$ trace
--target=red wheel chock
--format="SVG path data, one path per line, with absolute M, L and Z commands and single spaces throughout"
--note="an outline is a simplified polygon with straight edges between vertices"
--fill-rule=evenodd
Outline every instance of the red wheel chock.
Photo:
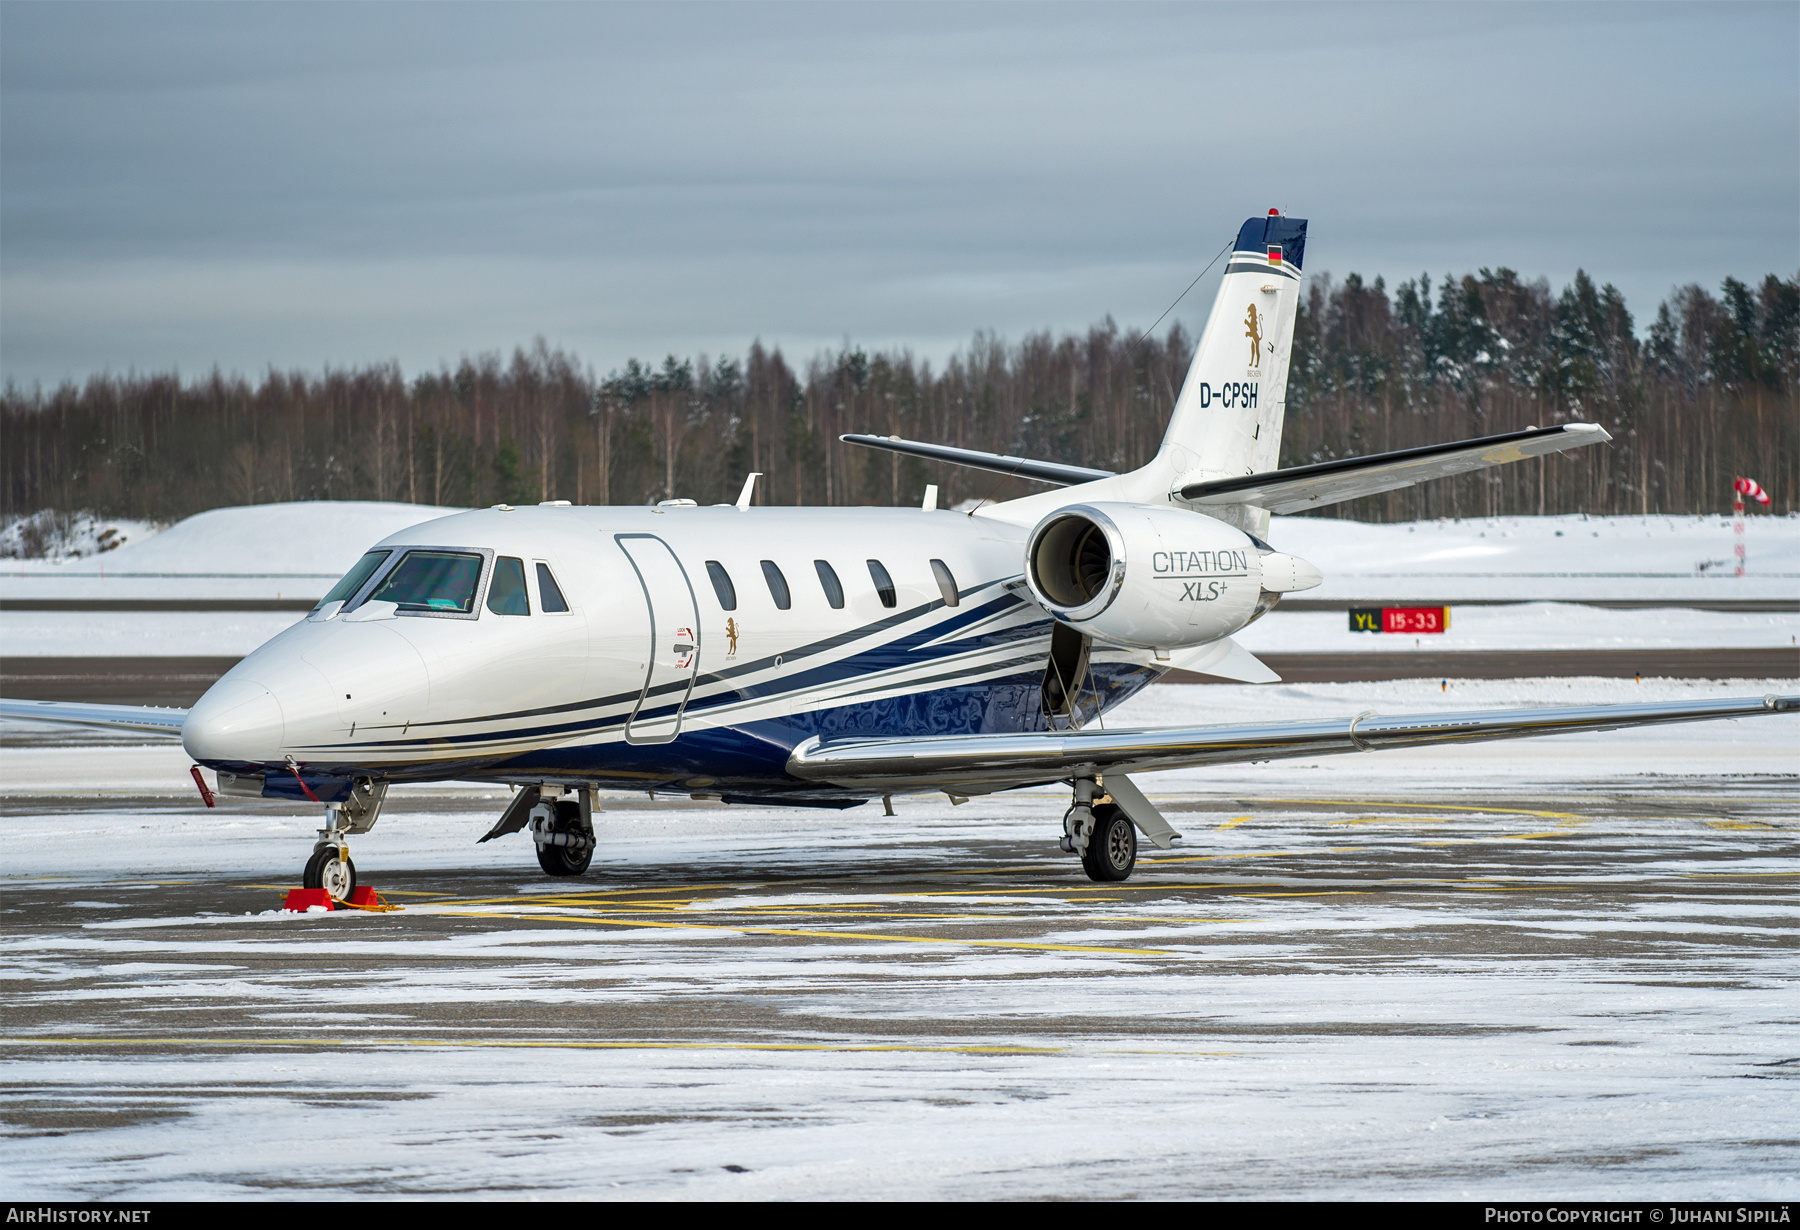
M 371 887 L 364 885 L 356 888 L 347 900 L 335 900 L 326 889 L 293 889 L 287 891 L 283 907 L 284 911 L 305 913 L 316 907 L 321 907 L 326 910 L 349 908 L 373 912 L 398 912 L 402 907 L 388 903 Z

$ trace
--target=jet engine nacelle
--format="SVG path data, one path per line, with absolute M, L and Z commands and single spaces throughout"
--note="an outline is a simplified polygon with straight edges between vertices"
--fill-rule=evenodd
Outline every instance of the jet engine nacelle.
M 1265 563 L 1274 562 L 1269 579 L 1279 592 L 1319 584 L 1319 574 L 1303 561 L 1270 552 L 1240 531 L 1212 517 L 1176 508 L 1147 505 L 1097 503 L 1068 506 L 1049 515 L 1034 528 L 1027 543 L 1025 575 L 1033 595 L 1053 615 L 1084 633 L 1110 643 L 1141 648 L 1169 648 L 1206 643 L 1236 632 L 1276 600 L 1264 592 Z

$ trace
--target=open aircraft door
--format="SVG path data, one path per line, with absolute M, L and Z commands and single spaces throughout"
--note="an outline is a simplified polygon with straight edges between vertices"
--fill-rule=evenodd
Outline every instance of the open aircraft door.
M 653 535 L 623 534 L 614 537 L 633 565 L 643 590 L 650 626 L 645 682 L 636 707 L 624 730 L 627 741 L 636 744 L 668 742 L 679 734 L 683 714 L 697 677 L 699 658 L 699 625 L 697 601 L 685 570 L 666 543 Z

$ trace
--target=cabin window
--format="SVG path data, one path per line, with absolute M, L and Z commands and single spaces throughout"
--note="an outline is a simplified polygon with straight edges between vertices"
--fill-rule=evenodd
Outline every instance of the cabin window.
M 785 578 L 779 568 L 772 560 L 762 560 L 761 567 L 776 607 L 782 610 L 791 609 L 791 595 Z
M 546 613 L 565 613 L 569 611 L 569 607 L 548 566 L 539 561 L 535 566 L 537 575 L 541 610 Z
M 414 550 L 407 553 L 370 597 L 370 601 L 392 601 L 400 610 L 424 613 L 469 614 L 473 612 L 476 592 L 484 560 L 479 554 L 429 550 Z
M 944 562 L 938 559 L 931 559 L 930 566 L 947 607 L 958 607 L 960 600 L 958 589 L 954 576 Z
M 897 595 L 892 579 L 880 561 L 871 558 L 867 562 L 869 572 L 883 607 L 894 608 L 897 604 Z
M 381 550 L 366 553 L 327 594 L 317 606 L 322 607 L 333 602 L 348 602 L 362 587 L 382 564 L 393 555 L 392 551 Z
M 823 560 L 815 560 L 814 565 L 821 585 L 830 606 L 834 609 L 842 609 L 845 605 L 845 597 L 839 578 L 829 563 Z
M 511 616 L 526 616 L 530 614 L 524 566 L 520 559 L 509 557 L 496 558 L 493 577 L 489 587 L 486 603 L 487 609 L 498 615 Z
M 734 585 L 726 570 L 718 561 L 707 560 L 705 566 L 721 608 L 726 611 L 735 611 L 737 602 Z

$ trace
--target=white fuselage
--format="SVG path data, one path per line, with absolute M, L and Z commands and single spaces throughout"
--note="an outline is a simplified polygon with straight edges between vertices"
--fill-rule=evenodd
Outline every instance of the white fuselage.
M 1000 520 L 912 508 L 559 507 L 477 510 L 421 524 L 376 545 L 394 552 L 343 609 L 323 608 L 246 657 L 195 706 L 184 729 L 185 746 L 199 762 L 234 772 L 294 765 L 308 774 L 424 779 L 472 776 L 758 793 L 795 785 L 780 771 L 792 746 L 811 735 L 967 733 L 1043 729 L 1040 689 L 1052 624 L 1019 583 L 1024 531 Z M 409 547 L 481 553 L 484 576 L 468 614 L 400 610 L 370 598 Z M 1083 703 L 1087 712 L 1115 703 L 1157 674 L 1151 653 L 1095 649 Z M 496 559 L 521 560 L 528 583 L 528 614 L 498 614 L 489 603 Z M 564 596 L 567 612 L 545 611 L 541 563 Z M 836 577 L 842 605 L 835 607 L 820 562 Z M 892 581 L 885 602 L 870 560 Z M 712 575 L 721 568 L 730 584 L 723 594 Z

